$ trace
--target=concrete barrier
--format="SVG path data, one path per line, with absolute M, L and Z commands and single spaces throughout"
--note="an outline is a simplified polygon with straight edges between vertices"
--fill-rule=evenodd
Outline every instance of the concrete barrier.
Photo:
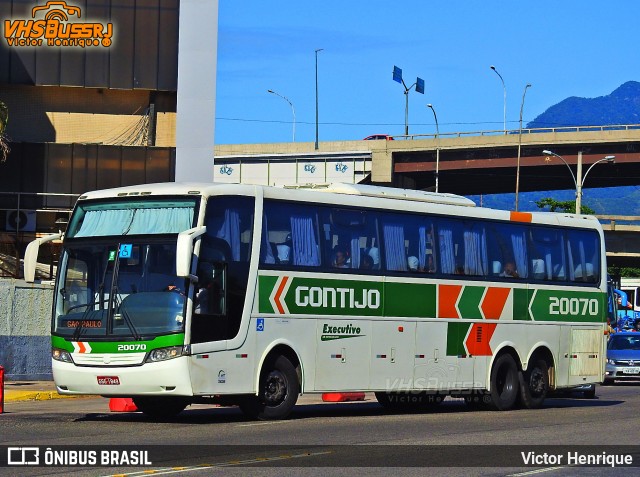
M 50 346 L 51 348 L 50 326 L 53 292 L 53 284 L 30 284 L 22 280 L 10 279 L 0 279 L 0 362 L 4 366 L 5 378 L 13 381 L 36 380 L 52 380 Z

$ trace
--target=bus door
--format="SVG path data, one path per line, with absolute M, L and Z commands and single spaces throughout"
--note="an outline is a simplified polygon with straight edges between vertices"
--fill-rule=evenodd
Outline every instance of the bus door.
M 190 340 L 192 347 L 192 377 L 194 392 L 220 390 L 219 384 L 224 384 L 224 391 L 246 388 L 246 382 L 250 382 L 253 370 L 249 359 L 226 361 L 228 356 L 208 353 L 227 350 L 230 341 L 240 334 L 248 331 L 241 329 L 249 273 L 254 201 L 251 197 L 210 197 L 207 204 L 205 224 L 208 229 L 201 239 L 196 272 L 198 279 L 194 285 Z

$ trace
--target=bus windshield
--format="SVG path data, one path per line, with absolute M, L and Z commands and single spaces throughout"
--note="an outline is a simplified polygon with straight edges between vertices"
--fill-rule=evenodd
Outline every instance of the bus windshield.
M 74 339 L 108 337 L 140 339 L 145 336 L 180 332 L 184 331 L 185 280 L 177 277 L 175 271 L 175 240 L 148 240 L 124 242 L 104 242 L 87 244 L 77 243 L 66 246 L 60 264 L 59 278 L 55 298 L 53 333 Z
M 93 201 L 85 203 L 79 202 L 70 221 L 65 237 L 71 238 L 151 234 L 174 234 L 179 233 L 192 227 L 196 203 L 196 198 L 144 200 L 128 198 L 124 199 L 111 199 L 107 201 Z

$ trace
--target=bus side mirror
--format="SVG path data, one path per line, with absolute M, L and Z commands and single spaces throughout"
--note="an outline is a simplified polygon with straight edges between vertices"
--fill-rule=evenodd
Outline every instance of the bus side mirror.
M 63 235 L 60 233 L 45 236 L 37 239 L 29 243 L 26 249 L 24 259 L 24 278 L 26 282 L 33 283 L 35 280 L 35 274 L 39 249 L 40 245 L 51 241 L 60 239 Z
M 176 249 L 176 273 L 178 277 L 194 279 L 195 277 L 191 272 L 193 250 L 193 246 L 195 239 L 206 232 L 206 226 L 201 227 L 196 227 L 182 232 L 178 234 Z

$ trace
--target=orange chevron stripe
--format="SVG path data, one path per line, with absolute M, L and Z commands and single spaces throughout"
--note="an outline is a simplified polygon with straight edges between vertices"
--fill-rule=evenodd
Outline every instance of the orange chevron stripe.
M 485 319 L 499 319 L 502 313 L 510 292 L 510 288 L 489 287 L 486 292 L 485 296 L 481 305 L 481 309 L 484 315 Z
M 285 312 L 281 302 L 280 303 L 280 298 L 283 291 L 289 278 L 288 276 L 283 276 L 282 280 L 274 297 L 274 300 L 280 314 L 284 314 Z
M 439 285 L 438 300 L 438 317 L 443 318 L 460 318 L 455 306 L 462 290 L 463 286 L 461 285 Z
M 84 353 L 86 352 L 86 348 L 83 342 L 77 342 L 79 350 L 79 353 Z
M 492 356 L 492 351 L 490 345 L 490 341 L 497 326 L 497 323 L 474 323 L 472 326 L 465 344 L 469 355 L 476 356 Z

